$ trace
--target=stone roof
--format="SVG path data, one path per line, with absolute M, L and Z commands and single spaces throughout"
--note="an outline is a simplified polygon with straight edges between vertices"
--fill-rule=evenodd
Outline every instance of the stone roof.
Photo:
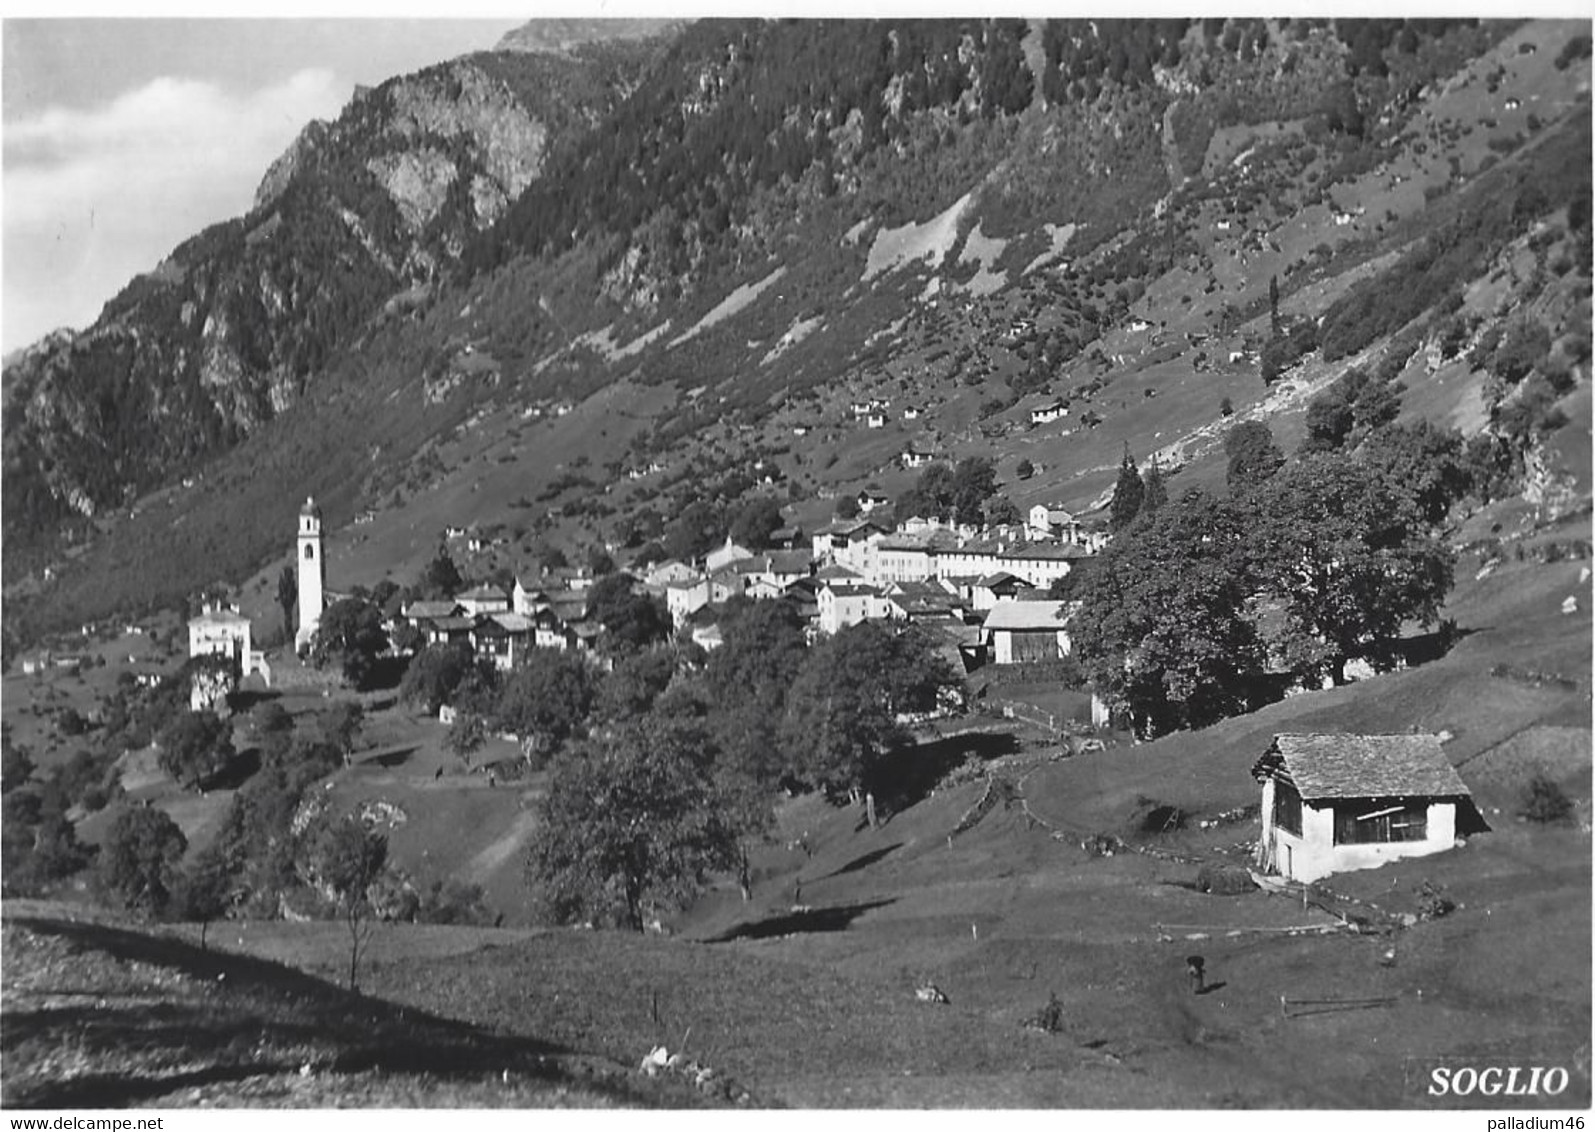
M 459 607 L 457 603 L 451 600 L 438 600 L 436 601 L 419 601 L 413 602 L 402 610 L 403 616 L 413 620 L 433 619 L 452 616 Z
M 983 587 L 989 588 L 1001 585 L 1005 583 L 1014 583 L 1029 588 L 1034 588 L 1030 582 L 1007 571 L 998 571 L 975 580 L 974 584 Z
M 1439 736 L 1431 734 L 1366 735 L 1354 734 L 1286 734 L 1277 734 L 1268 749 L 1253 767 L 1254 778 L 1275 777 L 1292 783 L 1304 800 L 1425 796 L 1436 797 L 1471 797 L 1468 789 L 1445 756 Z
M 1015 547 L 998 556 L 1010 560 L 1070 560 L 1089 556 L 1088 552 L 1079 546 L 1041 543 L 1032 543 Z
M 1059 630 L 1065 628 L 1065 620 L 1061 615 L 1070 603 L 1063 601 L 1048 600 L 1044 601 L 999 601 L 989 612 L 983 626 L 985 630 Z
M 532 620 L 524 615 L 512 612 L 494 612 L 483 616 L 478 623 L 494 624 L 511 634 L 528 632 L 533 628 L 534 624 Z
M 456 601 L 480 601 L 489 600 L 508 601 L 508 595 L 503 591 L 493 586 L 484 585 L 475 587 L 462 593 L 456 595 Z
M 811 570 L 813 562 L 812 551 L 805 549 L 785 551 L 774 551 L 769 554 L 769 567 L 771 572 L 781 574 L 806 574 Z

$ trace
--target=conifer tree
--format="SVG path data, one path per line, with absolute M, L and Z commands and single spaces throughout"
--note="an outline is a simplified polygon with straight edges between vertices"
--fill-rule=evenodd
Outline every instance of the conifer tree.
M 1145 492 L 1145 486 L 1139 473 L 1126 441 L 1118 479 L 1110 506 L 1109 530 L 1116 533 L 1129 526 L 1140 512 Z

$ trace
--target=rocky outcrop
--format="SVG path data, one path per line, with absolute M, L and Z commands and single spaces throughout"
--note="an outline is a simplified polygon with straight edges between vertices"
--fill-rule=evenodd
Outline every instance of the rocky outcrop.
M 489 227 L 540 173 L 557 130 L 583 128 L 611 105 L 637 64 L 620 58 L 497 61 L 476 55 L 358 91 L 334 122 L 312 121 L 267 169 L 247 217 L 214 226 L 191 239 L 108 303 L 97 324 L 83 333 L 62 332 L 21 353 L 5 370 L 6 534 L 40 532 L 73 515 L 92 516 L 182 475 L 194 460 L 229 447 L 292 406 L 328 360 L 396 295 L 433 283 L 452 267 L 473 235 Z

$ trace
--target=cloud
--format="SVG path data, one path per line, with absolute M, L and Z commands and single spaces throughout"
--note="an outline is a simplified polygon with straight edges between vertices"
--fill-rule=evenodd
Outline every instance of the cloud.
M 265 170 L 312 118 L 334 118 L 353 87 L 325 69 L 304 70 L 268 87 L 240 94 L 204 81 L 161 77 L 89 111 L 51 107 L 33 117 L 7 125 L 4 138 L 4 323 L 0 346 L 8 353 L 58 326 L 87 326 L 107 300 L 138 273 L 150 270 L 177 245 L 209 224 L 246 213 Z

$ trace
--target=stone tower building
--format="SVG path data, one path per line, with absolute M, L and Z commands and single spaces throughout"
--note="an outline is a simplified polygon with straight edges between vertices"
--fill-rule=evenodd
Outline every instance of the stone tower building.
M 298 625 L 295 637 L 296 651 L 307 647 L 316 630 L 324 605 L 324 569 L 321 530 L 321 511 L 309 497 L 300 511 L 297 541 L 298 587 Z

